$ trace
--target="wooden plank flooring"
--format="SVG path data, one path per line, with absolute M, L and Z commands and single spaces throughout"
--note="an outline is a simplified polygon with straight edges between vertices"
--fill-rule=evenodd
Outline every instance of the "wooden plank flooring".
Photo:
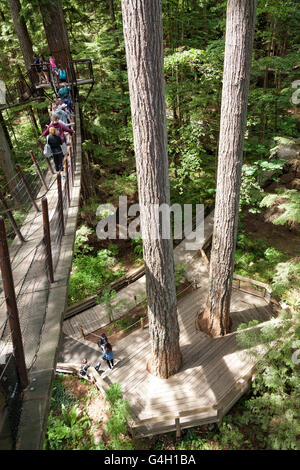
M 124 397 L 130 401 L 135 423 L 133 429 L 137 436 L 148 435 L 164 432 L 175 429 L 175 414 L 179 412 L 181 427 L 185 427 L 219 421 L 225 409 L 230 408 L 246 389 L 255 364 L 252 358 L 237 345 L 235 330 L 241 322 L 246 323 L 256 318 L 259 322 L 269 321 L 273 315 L 271 308 L 263 298 L 234 289 L 232 297 L 232 307 L 233 333 L 221 338 L 211 338 L 195 329 L 195 316 L 201 308 L 206 297 L 206 291 L 196 290 L 182 299 L 178 305 L 180 332 L 180 341 L 183 358 L 183 364 L 180 372 L 166 380 L 155 377 L 146 371 L 146 363 L 151 355 L 148 329 L 135 331 L 117 343 L 114 348 L 116 360 L 114 370 L 105 372 L 102 376 L 107 383 L 117 382 L 121 384 Z

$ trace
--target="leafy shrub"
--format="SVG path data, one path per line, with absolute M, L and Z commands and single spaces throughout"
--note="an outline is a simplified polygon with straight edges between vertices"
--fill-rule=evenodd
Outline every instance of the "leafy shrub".
M 300 340 L 300 311 L 287 309 L 281 312 L 277 320 L 263 324 L 261 328 L 255 328 L 256 344 L 263 345 L 266 349 L 266 355 L 258 361 L 257 366 L 258 374 L 253 384 L 252 397 L 244 402 L 244 409 L 240 414 L 233 418 L 232 424 L 247 427 L 245 432 L 250 435 L 256 448 L 274 450 L 299 449 L 299 438 L 300 428 L 299 424 L 300 410 L 299 366 L 292 358 L 293 349 Z M 252 330 L 238 332 L 238 338 L 239 344 L 246 348 L 254 344 Z M 256 351 L 248 349 L 249 354 L 254 355 Z
M 88 416 L 81 411 L 77 404 L 70 408 L 66 408 L 63 403 L 61 406 L 61 415 L 54 415 L 53 411 L 51 411 L 48 419 L 48 425 L 46 435 L 46 439 L 44 445 L 44 449 L 52 450 L 73 449 L 77 449 L 84 435 L 88 435 L 87 430 L 90 425 L 90 420 Z
M 93 230 L 85 225 L 83 225 L 78 229 L 77 229 L 75 237 L 74 250 L 74 255 L 75 257 L 79 255 L 80 254 L 86 254 L 91 251 L 92 251 L 92 246 L 91 248 L 88 244 L 88 238 L 93 232 Z
M 124 268 L 120 268 L 114 271 L 110 269 L 117 264 L 115 257 L 112 254 L 110 250 L 102 250 L 97 253 L 97 256 L 91 256 L 82 254 L 76 257 L 73 262 L 73 272 L 70 277 L 69 286 L 69 303 L 71 304 L 80 301 L 85 297 L 96 293 L 101 288 L 124 274 Z
M 124 399 L 121 390 L 121 385 L 118 383 L 112 383 L 110 388 L 105 391 L 106 399 L 110 405 L 110 409 L 109 411 L 110 417 L 106 425 L 106 427 L 110 437 L 109 443 L 109 447 L 115 450 L 130 449 L 134 448 L 132 442 L 125 438 L 128 431 L 128 427 L 127 420 L 131 414 L 129 403 L 128 401 Z

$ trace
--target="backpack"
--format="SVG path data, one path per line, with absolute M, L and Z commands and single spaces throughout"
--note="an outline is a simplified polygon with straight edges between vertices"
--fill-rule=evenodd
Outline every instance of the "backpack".
M 51 157 L 52 155 L 52 151 L 50 145 L 48 143 L 48 137 L 50 136 L 47 136 L 46 143 L 44 147 L 44 148 L 43 152 L 46 157 Z

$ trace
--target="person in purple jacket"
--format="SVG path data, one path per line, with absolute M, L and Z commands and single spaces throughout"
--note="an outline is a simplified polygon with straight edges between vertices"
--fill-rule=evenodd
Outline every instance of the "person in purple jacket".
M 63 123 L 59 121 L 59 117 L 58 116 L 54 114 L 52 117 L 52 121 L 43 132 L 40 137 L 44 137 L 48 135 L 50 127 L 54 127 L 56 131 L 56 134 L 60 136 L 62 142 L 65 142 L 65 137 L 64 133 L 67 132 L 71 134 L 75 133 L 74 132 L 73 130 L 63 124 Z

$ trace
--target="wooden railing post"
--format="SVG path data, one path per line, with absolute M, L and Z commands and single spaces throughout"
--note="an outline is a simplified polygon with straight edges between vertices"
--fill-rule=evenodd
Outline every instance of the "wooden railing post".
M 45 188 L 48 192 L 48 187 L 46 183 L 45 179 L 42 173 L 38 163 L 34 155 L 32 150 L 30 150 L 30 154 L 33 162 L 34 163 L 38 174 L 42 183 L 45 187 Z
M 70 195 L 69 178 L 68 167 L 68 163 L 67 158 L 64 162 L 64 168 L 66 184 L 67 195 L 68 201 L 68 205 L 70 208 Z
M 12 213 L 9 208 L 5 198 L 2 192 L 0 190 L 0 198 L 3 205 L 6 211 L 8 217 L 16 234 L 21 242 L 25 242 L 25 240 L 16 222 Z
M 176 435 L 176 440 L 179 440 L 181 437 L 181 433 L 180 420 L 178 411 L 175 415 L 175 419 Z
M 28 378 L 25 360 L 20 324 L 15 292 L 11 266 L 7 241 L 5 226 L 3 217 L 0 217 L 0 262 L 3 284 L 4 295 L 6 299 L 7 315 L 11 332 L 14 354 L 21 388 L 24 390 L 28 385 Z
M 65 235 L 64 217 L 63 208 L 62 188 L 61 179 L 61 175 L 59 172 L 57 175 L 57 180 L 58 198 L 58 206 L 62 228 L 62 234 Z
M 47 198 L 43 196 L 42 201 L 43 225 L 44 233 L 44 241 L 46 249 L 46 258 L 47 256 L 46 262 L 48 267 L 50 282 L 53 283 L 54 281 L 54 277 L 53 264 L 52 257 L 51 242 L 50 229 L 49 218 L 48 205 Z
M 28 184 L 22 171 L 20 166 L 17 163 L 16 168 L 18 173 L 24 185 L 24 186 L 29 198 L 31 201 L 34 207 L 37 212 L 40 212 L 40 210 L 32 194 Z

